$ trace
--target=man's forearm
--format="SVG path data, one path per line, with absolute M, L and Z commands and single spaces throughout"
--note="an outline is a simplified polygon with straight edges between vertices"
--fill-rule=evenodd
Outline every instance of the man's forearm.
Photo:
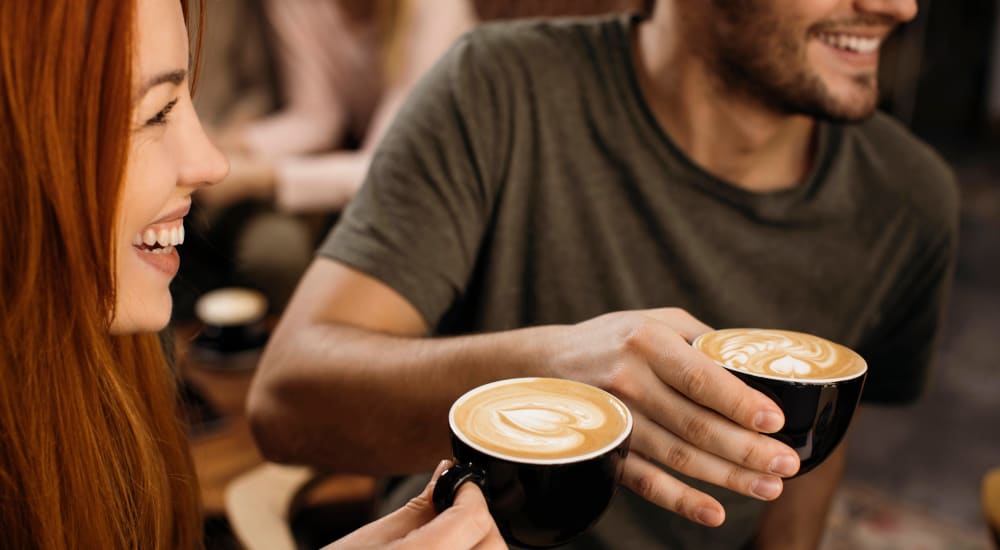
M 838 449 L 822 464 L 813 471 L 798 478 L 786 481 L 782 495 L 767 507 L 755 544 L 757 550 L 813 550 L 817 548 L 822 537 L 833 496 L 842 477 L 846 460 L 846 444 L 842 443 Z
M 545 374 L 544 348 L 556 327 L 543 327 L 483 335 L 451 338 L 400 337 L 334 323 L 298 323 L 278 330 L 263 357 L 250 394 L 248 406 L 254 433 L 264 454 L 271 460 L 324 465 L 347 471 L 378 474 L 403 473 L 430 469 L 440 459 L 449 455 L 447 413 L 450 403 L 468 388 L 500 378 Z

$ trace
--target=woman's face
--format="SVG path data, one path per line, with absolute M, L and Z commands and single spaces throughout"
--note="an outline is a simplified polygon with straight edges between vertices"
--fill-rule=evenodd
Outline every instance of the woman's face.
M 129 158 L 124 188 L 117 217 L 116 303 L 110 331 L 116 334 L 159 330 L 169 322 L 172 306 L 169 284 L 179 268 L 179 257 L 175 247 L 184 240 L 183 220 L 191 205 L 191 195 L 197 188 L 220 181 L 228 172 L 228 163 L 206 136 L 194 110 L 189 91 L 188 69 L 189 57 L 187 32 L 178 0 L 137 0 L 137 44 Z

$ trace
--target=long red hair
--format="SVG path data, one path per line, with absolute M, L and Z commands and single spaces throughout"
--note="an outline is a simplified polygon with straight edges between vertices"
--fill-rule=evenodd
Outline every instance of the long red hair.
M 0 263 L 0 547 L 15 549 L 197 548 L 202 545 L 197 485 L 177 407 L 175 383 L 156 335 L 110 336 L 109 324 L 115 302 L 115 222 L 128 156 L 133 88 L 132 73 L 135 38 L 135 2 L 118 0 L 5 0 L 0 3 Z

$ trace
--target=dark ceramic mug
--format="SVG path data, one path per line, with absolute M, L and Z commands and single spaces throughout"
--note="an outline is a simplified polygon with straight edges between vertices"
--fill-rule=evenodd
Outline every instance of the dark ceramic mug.
M 580 534 L 597 522 L 610 503 L 620 482 L 628 452 L 633 420 L 627 408 L 620 400 L 601 390 L 576 382 L 554 379 L 507 379 L 478 387 L 459 398 L 449 413 L 450 432 L 455 464 L 441 475 L 436 484 L 433 496 L 434 505 L 439 512 L 450 507 L 460 486 L 466 482 L 476 483 L 481 489 L 500 532 L 508 543 L 530 548 L 545 548 L 563 544 Z M 613 437 L 600 447 L 584 453 L 568 453 L 560 457 L 542 458 L 487 447 L 456 424 L 456 410 L 469 398 L 514 384 L 536 382 L 584 386 L 602 397 L 616 414 L 622 414 L 621 423 Z
M 211 291 L 201 296 L 196 303 L 195 312 L 203 326 L 192 343 L 192 351 L 203 364 L 226 369 L 252 368 L 256 363 L 256 354 L 264 347 L 269 335 L 266 317 L 268 306 L 266 297 L 257 290 L 239 287 L 226 287 Z
M 824 461 L 844 438 L 859 403 L 867 374 L 867 365 L 859 355 L 845 347 L 815 336 L 797 332 L 760 329 L 728 329 L 700 336 L 691 344 L 748 385 L 772 399 L 785 415 L 785 424 L 781 430 L 769 435 L 794 449 L 800 458 L 800 469 L 794 478 L 808 472 Z M 829 350 L 838 355 L 849 368 L 842 368 L 831 360 L 832 376 L 824 376 L 824 372 L 795 374 L 795 361 L 805 364 L 814 361 Z M 740 367 L 735 363 L 753 361 L 754 352 L 767 355 L 785 363 L 778 373 L 765 370 L 755 371 Z M 702 349 L 706 339 L 727 333 L 746 338 L 749 344 L 743 348 L 717 346 L 711 350 Z M 781 343 L 792 342 L 792 347 L 782 350 Z

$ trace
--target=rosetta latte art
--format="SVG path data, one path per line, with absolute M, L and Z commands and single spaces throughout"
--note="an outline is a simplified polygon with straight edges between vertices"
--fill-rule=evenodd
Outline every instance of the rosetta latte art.
M 463 434 L 478 445 L 506 454 L 523 457 L 556 458 L 586 454 L 600 449 L 620 435 L 625 426 L 622 412 L 604 396 L 594 391 L 594 396 L 560 387 L 556 392 L 548 382 L 505 385 L 473 396 L 456 408 L 455 420 Z
M 794 379 L 830 379 L 853 375 L 866 370 L 865 362 L 856 353 L 845 347 L 815 336 L 789 331 L 754 329 L 726 329 L 703 335 L 696 342 L 696 347 L 726 367 L 756 374 Z

